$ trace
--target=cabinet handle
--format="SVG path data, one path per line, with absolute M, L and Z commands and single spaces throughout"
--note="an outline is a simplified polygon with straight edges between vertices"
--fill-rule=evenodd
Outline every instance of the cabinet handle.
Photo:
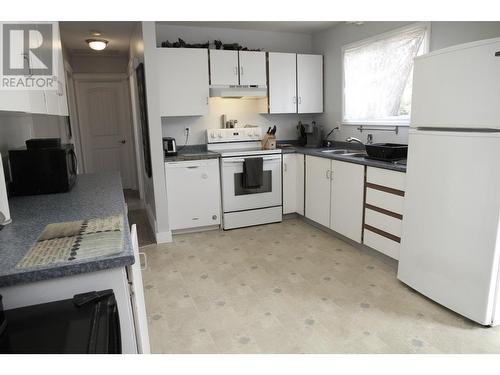
M 209 103 L 209 99 L 207 95 L 206 99 L 206 103 L 208 106 Z
M 241 65 L 240 70 L 240 74 L 243 75 L 244 75 L 243 65 L 242 67 Z
M 330 171 L 330 180 L 333 180 L 333 171 Z
M 326 173 L 326 179 L 330 180 L 330 170 L 327 170 Z
M 297 100 L 296 96 L 293 96 L 292 100 L 294 105 L 295 103 L 296 105 Z
M 283 164 L 284 168 L 284 172 L 287 172 L 287 164 L 285 163 Z
M 299 96 L 298 99 L 298 103 L 301 104 L 301 96 Z
M 238 74 L 238 67 L 236 67 L 234 68 L 235 72 L 236 77 Z
M 199 166 L 187 166 L 188 169 L 194 169 L 199 168 Z

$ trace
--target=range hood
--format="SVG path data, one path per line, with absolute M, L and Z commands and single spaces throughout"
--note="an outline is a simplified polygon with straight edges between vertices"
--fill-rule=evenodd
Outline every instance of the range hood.
M 210 97 L 236 98 L 260 98 L 267 97 L 267 86 L 256 86 L 234 85 L 230 86 L 211 86 L 209 92 Z

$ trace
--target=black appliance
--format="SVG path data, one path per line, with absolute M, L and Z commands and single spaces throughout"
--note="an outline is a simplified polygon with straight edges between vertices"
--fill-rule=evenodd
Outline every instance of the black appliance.
M 366 144 L 365 148 L 368 155 L 368 158 L 378 160 L 387 161 L 391 161 L 403 159 L 407 158 L 408 145 L 403 144 L 385 143 L 376 143 L 374 144 Z
M 71 299 L 13 309 L 4 311 L 6 326 L 2 334 L 0 330 L 0 353 L 9 354 L 120 354 L 122 350 L 119 317 L 115 297 L 111 289 L 98 292 L 92 292 L 76 295 Z
M 58 138 L 51 139 L 31 139 L 26 141 L 26 147 L 9 151 L 9 160 L 11 176 L 10 195 L 28 195 L 58 193 L 70 191 L 75 183 L 77 174 L 77 161 L 73 144 L 62 144 Z
M 163 145 L 164 153 L 165 157 L 177 155 L 177 151 L 175 138 L 169 137 L 164 137 L 163 140 Z

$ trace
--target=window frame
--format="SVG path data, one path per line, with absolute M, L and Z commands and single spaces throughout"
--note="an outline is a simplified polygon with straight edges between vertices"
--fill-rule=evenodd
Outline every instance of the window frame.
M 430 49 L 431 22 L 417 22 L 379 34 L 342 46 L 341 51 L 342 77 L 342 118 L 341 123 L 344 125 L 354 125 L 358 126 L 361 125 L 410 126 L 410 118 L 404 120 L 400 119 L 361 120 L 346 120 L 345 115 L 345 104 L 346 100 L 345 95 L 345 72 L 344 59 L 345 51 L 349 49 L 356 48 L 397 35 L 424 26 L 426 30 L 423 42 L 423 54 L 429 53 Z

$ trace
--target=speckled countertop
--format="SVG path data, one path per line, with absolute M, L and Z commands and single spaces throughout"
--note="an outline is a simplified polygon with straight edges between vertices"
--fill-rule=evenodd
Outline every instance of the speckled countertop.
M 49 279 L 129 265 L 134 263 L 134 257 L 131 242 L 128 220 L 125 214 L 125 205 L 120 177 L 118 173 L 107 173 L 105 174 L 92 174 L 78 175 L 77 182 L 71 191 L 67 193 L 20 197 L 14 197 L 9 199 L 12 223 L 7 225 L 0 232 L 0 287 Z M 124 247 L 122 252 L 111 256 L 60 263 L 40 267 L 24 269 L 15 269 L 16 265 L 24 256 L 36 240 L 47 224 L 109 216 L 118 214 L 124 214 Z
M 320 157 L 337 160 L 349 162 L 386 169 L 398 171 L 402 172 L 406 172 L 406 165 L 383 161 L 376 160 L 363 157 L 358 157 L 339 154 L 325 153 L 321 151 L 329 149 L 325 148 L 311 148 L 295 145 L 282 147 L 282 154 L 293 153 L 302 153 L 302 154 Z M 358 145 L 339 143 L 333 148 L 345 148 L 363 151 Z

